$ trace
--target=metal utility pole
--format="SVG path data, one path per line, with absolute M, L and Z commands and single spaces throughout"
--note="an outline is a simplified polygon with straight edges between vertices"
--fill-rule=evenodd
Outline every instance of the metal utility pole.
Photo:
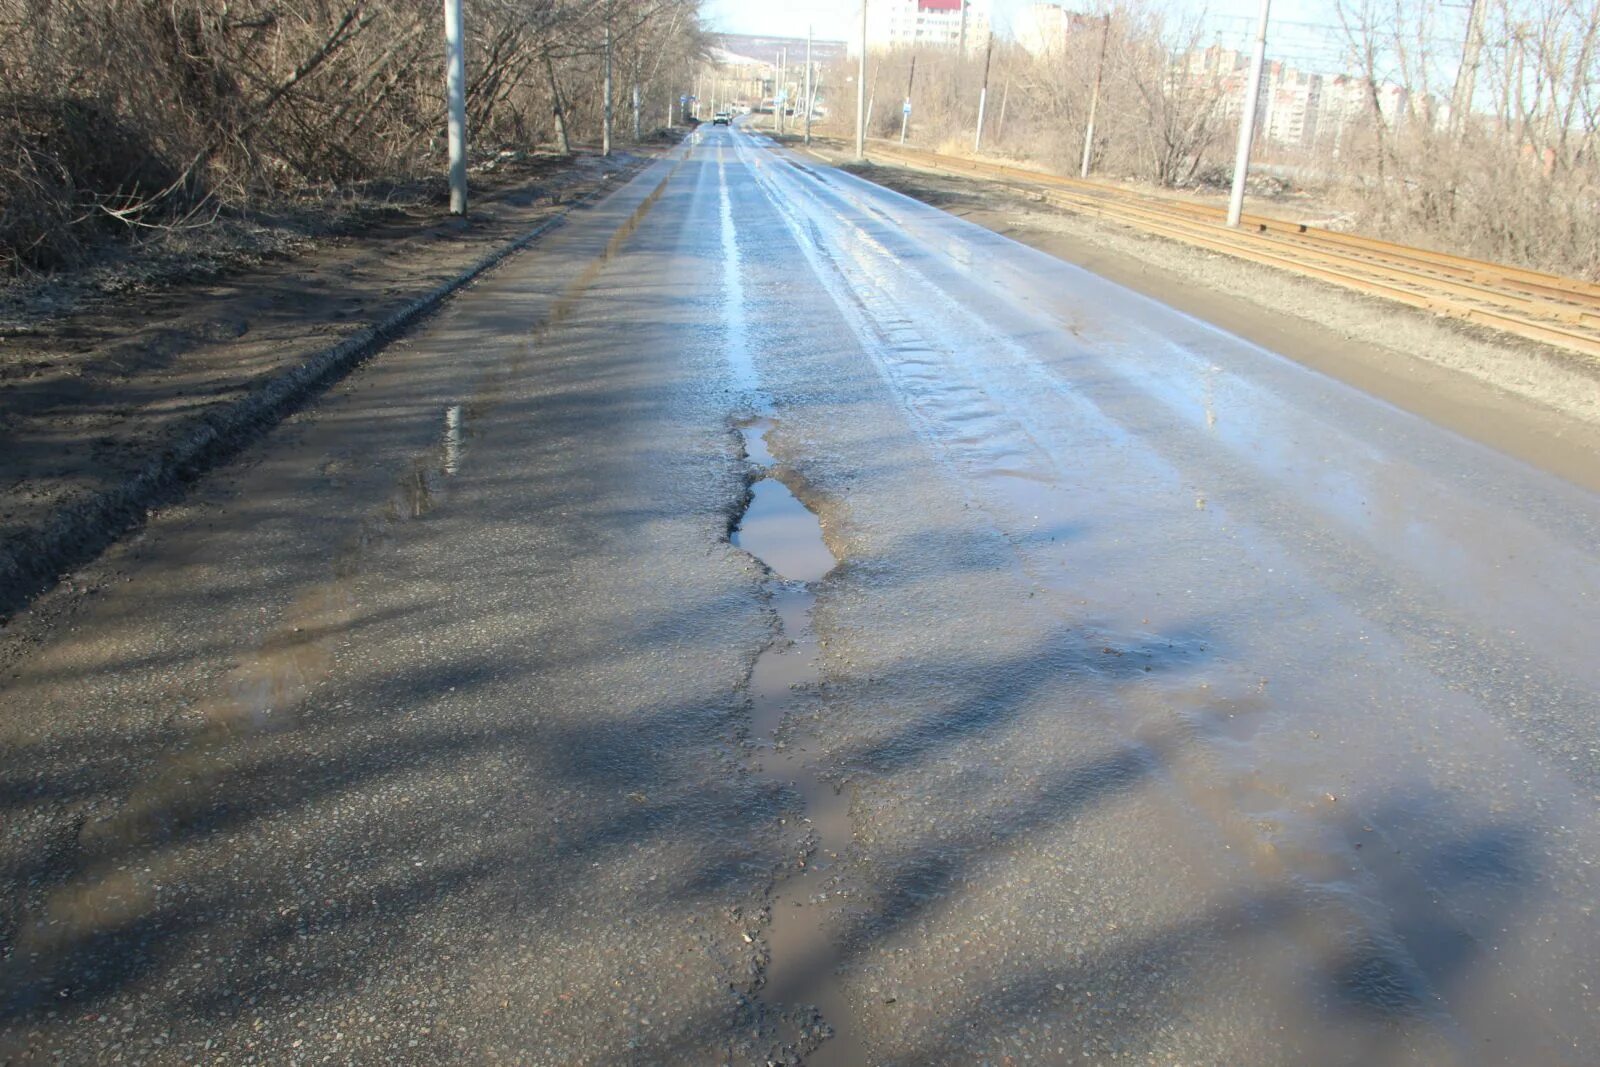
M 1244 109 L 1241 115 L 1239 136 L 1227 222 L 1229 227 L 1237 227 L 1241 219 L 1246 180 L 1253 139 L 1265 57 L 1270 0 L 1261 0 L 1256 43 L 1253 55 Z
M 612 41 L 611 25 L 609 16 L 605 25 L 604 44 L 603 114 L 602 154 L 608 157 L 611 153 L 613 112 Z
M 804 119 L 804 144 L 811 145 L 811 113 L 813 85 L 812 44 L 812 26 L 808 24 L 806 47 L 806 69 L 804 99 L 805 114 Z
M 1486 5 L 1485 0 L 1471 0 L 1461 64 L 1458 69 L 1452 93 L 1449 125 L 1452 131 L 1458 134 L 1465 128 L 1466 119 L 1470 112 L 1483 43 L 1483 27 Z
M 632 87 L 632 115 L 633 141 L 637 144 L 641 139 L 641 100 L 639 86 L 635 83 Z
M 445 32 L 447 51 L 446 83 L 450 200 L 450 212 L 455 215 L 464 215 L 468 208 L 467 164 L 464 38 L 461 0 L 444 0 Z
M 1099 101 L 1102 85 L 1109 33 L 1110 17 L 1109 13 L 1103 16 L 1103 25 L 1096 76 L 1092 92 L 1080 169 L 1080 177 L 1087 178 L 1091 167 L 1095 126 Z
M 900 144 L 904 145 L 906 141 L 910 116 L 912 107 L 912 91 L 914 83 L 916 60 L 916 54 L 914 51 L 911 56 L 907 88 L 902 113 L 902 129 L 900 135 Z
M 857 80 L 855 159 L 859 162 L 865 160 L 866 108 L 867 25 L 867 0 L 862 0 Z
M 992 53 L 993 39 L 992 34 L 986 48 L 985 61 L 977 117 L 977 122 L 974 145 L 974 154 L 978 153 L 981 148 L 985 114 L 987 91 Z

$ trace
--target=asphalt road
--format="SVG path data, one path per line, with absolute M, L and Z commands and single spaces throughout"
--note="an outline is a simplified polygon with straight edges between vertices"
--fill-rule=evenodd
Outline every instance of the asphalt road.
M 1594 1063 L 1600 1043 L 1600 654 L 1600 499 L 1094 276 L 741 131 L 710 130 L 484 281 L 68 585 L 86 591 L 36 629 L 0 692 L 0 1060 L 24 1062 L 1011 1063 Z

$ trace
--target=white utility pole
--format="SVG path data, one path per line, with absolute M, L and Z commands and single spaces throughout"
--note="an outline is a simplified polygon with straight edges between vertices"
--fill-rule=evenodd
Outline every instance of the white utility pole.
M 900 135 L 900 144 L 905 145 L 907 137 L 909 120 L 912 107 L 912 93 L 914 85 L 914 79 L 917 54 L 913 50 L 910 60 L 910 65 L 907 88 L 902 111 L 902 129 Z
M 464 39 L 461 0 L 444 0 L 445 30 L 447 53 L 447 109 L 449 176 L 452 215 L 465 215 L 468 205 L 466 121 Z
M 804 105 L 806 109 L 804 119 L 804 143 L 809 146 L 811 142 L 811 112 L 813 88 L 812 43 L 812 26 L 808 24 L 806 51 L 806 67 Z
M 635 83 L 632 88 L 632 115 L 633 139 L 637 144 L 641 139 L 641 98 L 639 86 Z
M 858 162 L 865 160 L 866 105 L 867 31 L 867 0 L 862 0 L 857 82 L 856 132 L 855 157 Z
M 1241 219 L 1246 180 L 1255 128 L 1256 115 L 1264 67 L 1270 0 L 1261 0 L 1257 36 L 1246 95 L 1244 110 L 1241 116 L 1239 136 L 1227 222 L 1229 227 L 1238 227 Z
M 605 25 L 604 48 L 603 111 L 602 154 L 608 157 L 611 153 L 613 112 L 612 45 L 611 26 L 609 16 Z
M 991 35 L 986 49 L 985 62 L 978 109 L 974 148 L 975 155 L 981 150 L 990 67 L 992 56 L 993 35 Z
M 1109 13 L 1103 16 L 1102 38 L 1100 46 L 1096 77 L 1092 93 L 1080 168 L 1080 177 L 1087 178 L 1091 168 L 1094 132 L 1103 77 L 1109 33 L 1110 17 Z

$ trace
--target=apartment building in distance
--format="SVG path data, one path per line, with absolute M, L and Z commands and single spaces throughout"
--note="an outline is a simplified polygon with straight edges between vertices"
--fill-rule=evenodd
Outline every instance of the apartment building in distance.
M 1261 142 L 1291 149 L 1308 149 L 1318 144 L 1336 144 L 1349 128 L 1367 121 L 1373 109 L 1372 91 L 1365 79 L 1347 74 L 1329 75 L 1302 70 L 1276 60 L 1266 63 L 1256 118 L 1257 135 Z M 1180 76 L 1218 91 L 1222 112 L 1229 122 L 1237 122 L 1246 94 L 1250 56 L 1245 52 L 1216 45 L 1184 56 L 1179 65 Z M 1403 87 L 1387 83 L 1377 87 L 1378 109 L 1386 125 L 1393 126 L 1410 119 L 1411 98 Z
M 1348 75 L 1339 75 L 1327 78 L 1320 110 L 1321 136 L 1328 140 L 1338 140 L 1351 125 L 1368 120 L 1373 108 L 1372 89 L 1364 78 Z M 1384 123 L 1392 128 L 1409 115 L 1412 103 L 1409 92 L 1402 86 L 1386 83 L 1377 88 L 1377 106 Z
M 1098 35 L 1102 21 L 1097 17 L 1073 10 L 1059 3 L 1036 2 L 1020 10 L 1013 19 L 1012 28 L 1018 44 L 1034 58 L 1043 58 L 1060 55 L 1066 50 L 1068 41 L 1075 35 L 1092 31 Z
M 964 37 L 967 54 L 981 53 L 988 45 L 991 29 L 990 0 L 871 0 L 867 5 L 867 46 L 869 51 L 911 47 L 958 48 Z M 854 56 L 860 47 L 853 34 L 848 40 L 850 55 Z
M 1263 87 L 1266 103 L 1263 132 L 1269 142 L 1289 147 L 1310 148 L 1315 143 L 1318 132 L 1324 79 L 1322 75 L 1299 70 L 1281 63 L 1275 63 Z

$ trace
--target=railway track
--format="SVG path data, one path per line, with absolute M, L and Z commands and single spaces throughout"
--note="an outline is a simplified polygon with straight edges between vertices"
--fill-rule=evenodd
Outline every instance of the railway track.
M 1600 357 L 1600 285 L 1522 268 L 1466 258 L 1262 215 L 1246 214 L 1239 229 L 1228 228 L 1220 208 L 1012 166 L 913 149 L 886 142 L 870 142 L 868 158 L 927 170 L 962 173 L 1030 187 L 1043 201 L 1065 210 L 1118 222 L 1143 231 L 1252 262 L 1260 263 L 1591 357 Z

